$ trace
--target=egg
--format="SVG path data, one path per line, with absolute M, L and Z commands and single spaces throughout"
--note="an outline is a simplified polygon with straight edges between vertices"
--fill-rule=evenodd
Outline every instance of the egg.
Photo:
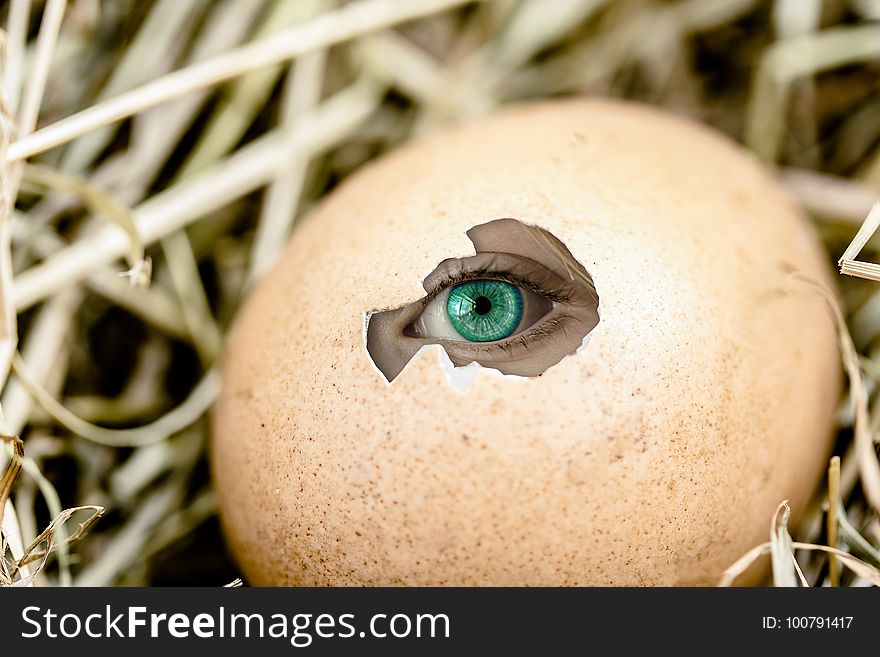
M 225 534 L 248 582 L 261 585 L 713 585 L 732 562 L 767 537 L 774 508 L 783 500 L 802 511 L 817 486 L 829 449 L 841 379 L 834 324 L 825 303 L 806 279 L 834 288 L 825 257 L 799 207 L 756 159 L 715 130 L 648 107 L 616 101 L 581 99 L 520 106 L 419 138 L 358 171 L 298 225 L 281 261 L 250 295 L 233 327 L 224 366 L 224 387 L 213 413 L 212 467 Z

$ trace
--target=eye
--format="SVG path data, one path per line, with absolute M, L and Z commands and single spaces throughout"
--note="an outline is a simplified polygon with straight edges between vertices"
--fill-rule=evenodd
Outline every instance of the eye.
M 506 281 L 482 279 L 462 283 L 448 287 L 432 298 L 420 315 L 407 331 L 415 337 L 477 342 L 493 342 L 503 340 L 527 330 L 533 326 L 552 310 L 554 303 L 538 294 Z
M 375 365 L 390 383 L 423 347 L 430 344 L 440 345 L 455 368 L 475 363 L 515 376 L 539 376 L 547 369 L 578 350 L 599 321 L 599 299 L 591 276 L 561 241 L 544 229 L 507 218 L 477 225 L 467 231 L 476 255 L 444 259 L 421 281 L 427 296 L 397 308 L 367 311 L 366 350 Z

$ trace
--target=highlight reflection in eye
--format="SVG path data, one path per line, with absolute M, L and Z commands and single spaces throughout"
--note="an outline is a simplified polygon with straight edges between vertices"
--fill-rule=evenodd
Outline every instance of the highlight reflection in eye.
M 560 241 L 544 229 L 527 225 L 512 219 L 500 219 L 476 226 L 466 233 L 477 249 L 474 256 L 444 260 L 423 282 L 427 296 L 399 309 L 370 313 L 367 329 L 367 350 L 376 365 L 389 381 L 393 380 L 424 344 L 440 344 L 457 368 L 475 362 L 508 374 L 538 376 L 565 356 L 575 352 L 585 337 L 598 323 L 598 297 L 591 277 Z

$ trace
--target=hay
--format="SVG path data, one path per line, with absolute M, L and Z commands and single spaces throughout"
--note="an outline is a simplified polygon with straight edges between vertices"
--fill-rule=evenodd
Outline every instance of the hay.
M 245 0 L 121 3 L 9 0 L 4 26 L 0 120 L 0 381 L 4 388 L 0 490 L 0 584 L 241 584 L 221 543 L 205 460 L 207 429 L 204 415 L 219 387 L 215 366 L 229 322 L 247 289 L 272 266 L 295 220 L 361 164 L 422 131 L 519 100 L 587 93 L 637 99 L 695 117 L 732 135 L 781 172 L 782 180 L 810 211 L 830 255 L 846 273 L 880 280 L 877 196 L 880 191 L 880 36 L 878 3 L 868 0 L 356 0 Z M 789 534 L 785 504 L 771 521 L 770 539 L 731 566 L 721 583 L 730 584 L 760 555 L 771 553 L 776 584 L 849 586 L 880 582 L 880 474 L 876 445 L 880 420 L 880 289 L 872 282 L 842 277 L 842 310 L 826 295 L 837 321 L 852 392 L 842 403 L 830 485 L 802 515 L 797 542 Z

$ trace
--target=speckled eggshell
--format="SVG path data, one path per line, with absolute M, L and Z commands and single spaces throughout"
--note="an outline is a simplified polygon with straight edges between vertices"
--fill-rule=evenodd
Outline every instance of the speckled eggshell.
M 700 125 L 642 106 L 602 100 L 578 100 L 518 107 L 413 142 L 359 171 L 298 226 L 281 262 L 251 295 L 236 322 L 228 348 L 224 387 L 213 416 L 213 468 L 225 532 L 249 583 L 260 585 L 656 585 L 711 584 L 746 550 L 767 539 L 773 510 L 784 499 L 802 511 L 818 482 L 829 448 L 841 374 L 833 324 L 822 298 L 790 274 L 793 270 L 833 286 L 822 250 L 797 206 L 765 169 L 729 139 Z M 534 378 L 508 377 L 483 368 L 465 394 L 452 386 L 436 345 L 421 350 L 389 386 L 365 350 L 365 312 L 401 306 L 424 296 L 422 280 L 443 259 L 474 254 L 466 230 L 504 216 L 543 227 L 561 240 L 592 275 L 600 298 L 600 321 L 587 347 Z

